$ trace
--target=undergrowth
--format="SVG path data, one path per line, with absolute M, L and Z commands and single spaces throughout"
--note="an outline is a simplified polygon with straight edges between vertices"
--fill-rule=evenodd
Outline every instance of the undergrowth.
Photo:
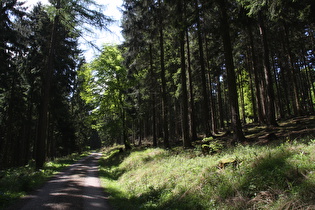
M 82 157 L 87 155 L 89 153 L 84 153 L 80 155 L 76 153 L 64 157 L 55 159 L 54 161 L 46 162 L 42 170 L 35 170 L 35 161 L 30 161 L 28 165 L 24 166 L 25 167 L 11 168 L 6 170 L 0 171 L 0 210 L 8 206 L 14 202 L 19 198 L 34 190 L 42 185 L 49 178 L 55 174 L 76 161 Z
M 111 195 L 110 200 L 115 209 L 315 209 L 315 140 L 300 142 L 296 141 L 270 146 L 239 146 L 223 151 L 219 154 L 203 156 L 200 148 L 189 150 L 182 150 L 178 148 L 167 150 L 159 148 L 134 149 L 130 152 L 123 152 L 117 147 L 107 149 L 101 161 L 100 174 L 105 191 Z M 233 160 L 233 164 L 228 164 L 230 162 L 222 160 Z M 222 162 L 227 164 L 219 167 Z

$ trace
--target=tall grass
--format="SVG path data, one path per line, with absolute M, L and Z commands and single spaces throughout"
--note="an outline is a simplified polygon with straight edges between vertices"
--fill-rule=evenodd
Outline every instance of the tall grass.
M 302 143 L 289 142 L 276 146 L 238 146 L 215 155 L 203 156 L 200 149 L 180 151 L 180 149 L 166 150 L 160 148 L 137 150 L 122 153 L 116 148 L 112 148 L 105 151 L 100 171 L 104 188 L 111 196 L 110 200 L 116 209 L 300 209 L 315 209 L 315 140 Z M 223 160 L 234 160 L 234 164 L 228 164 L 223 167 L 218 167 Z

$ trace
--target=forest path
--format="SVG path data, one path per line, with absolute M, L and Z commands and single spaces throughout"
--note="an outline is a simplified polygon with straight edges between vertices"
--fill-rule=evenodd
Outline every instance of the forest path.
M 102 209 L 110 210 L 111 209 L 103 192 L 98 175 L 98 161 L 101 156 L 101 153 L 92 153 L 92 154 L 82 159 L 69 167 L 64 171 L 57 174 L 40 189 L 36 191 L 33 195 L 26 196 L 23 198 L 21 203 L 14 206 L 10 209 L 34 210 L 49 209 L 83 209 L 81 210 L 91 209 L 95 210 Z

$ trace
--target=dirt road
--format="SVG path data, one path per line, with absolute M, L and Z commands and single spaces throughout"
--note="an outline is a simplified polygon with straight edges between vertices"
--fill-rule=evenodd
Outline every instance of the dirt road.
M 58 174 L 51 180 L 45 184 L 42 188 L 38 190 L 32 195 L 24 197 L 21 202 L 8 209 L 36 210 L 45 209 L 71 209 L 93 210 L 104 209 L 108 210 L 111 209 L 101 187 L 98 172 L 97 162 L 101 155 L 100 153 L 92 153 L 91 155 L 70 166 L 67 170 Z

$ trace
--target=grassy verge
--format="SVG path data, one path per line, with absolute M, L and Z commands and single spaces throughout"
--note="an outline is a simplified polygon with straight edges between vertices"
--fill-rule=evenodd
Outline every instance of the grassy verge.
M 203 156 L 199 149 L 181 151 L 181 149 L 165 150 L 160 148 L 136 150 L 129 152 L 121 152 L 117 147 L 107 149 L 101 161 L 100 175 L 105 190 L 111 195 L 110 200 L 115 209 L 309 209 L 315 209 L 315 139 L 302 142 L 294 141 L 271 146 L 238 146 L 215 155 Z
M 74 154 L 54 160 L 55 161 L 46 162 L 44 168 L 40 170 L 35 170 L 35 162 L 30 162 L 27 166 L 16 168 L 12 168 L 4 171 L 0 171 L 0 209 L 7 207 L 17 200 L 20 197 L 25 195 L 29 192 L 39 187 L 49 178 L 55 174 L 84 156 L 88 155 L 88 153 L 78 154 L 74 153 Z

